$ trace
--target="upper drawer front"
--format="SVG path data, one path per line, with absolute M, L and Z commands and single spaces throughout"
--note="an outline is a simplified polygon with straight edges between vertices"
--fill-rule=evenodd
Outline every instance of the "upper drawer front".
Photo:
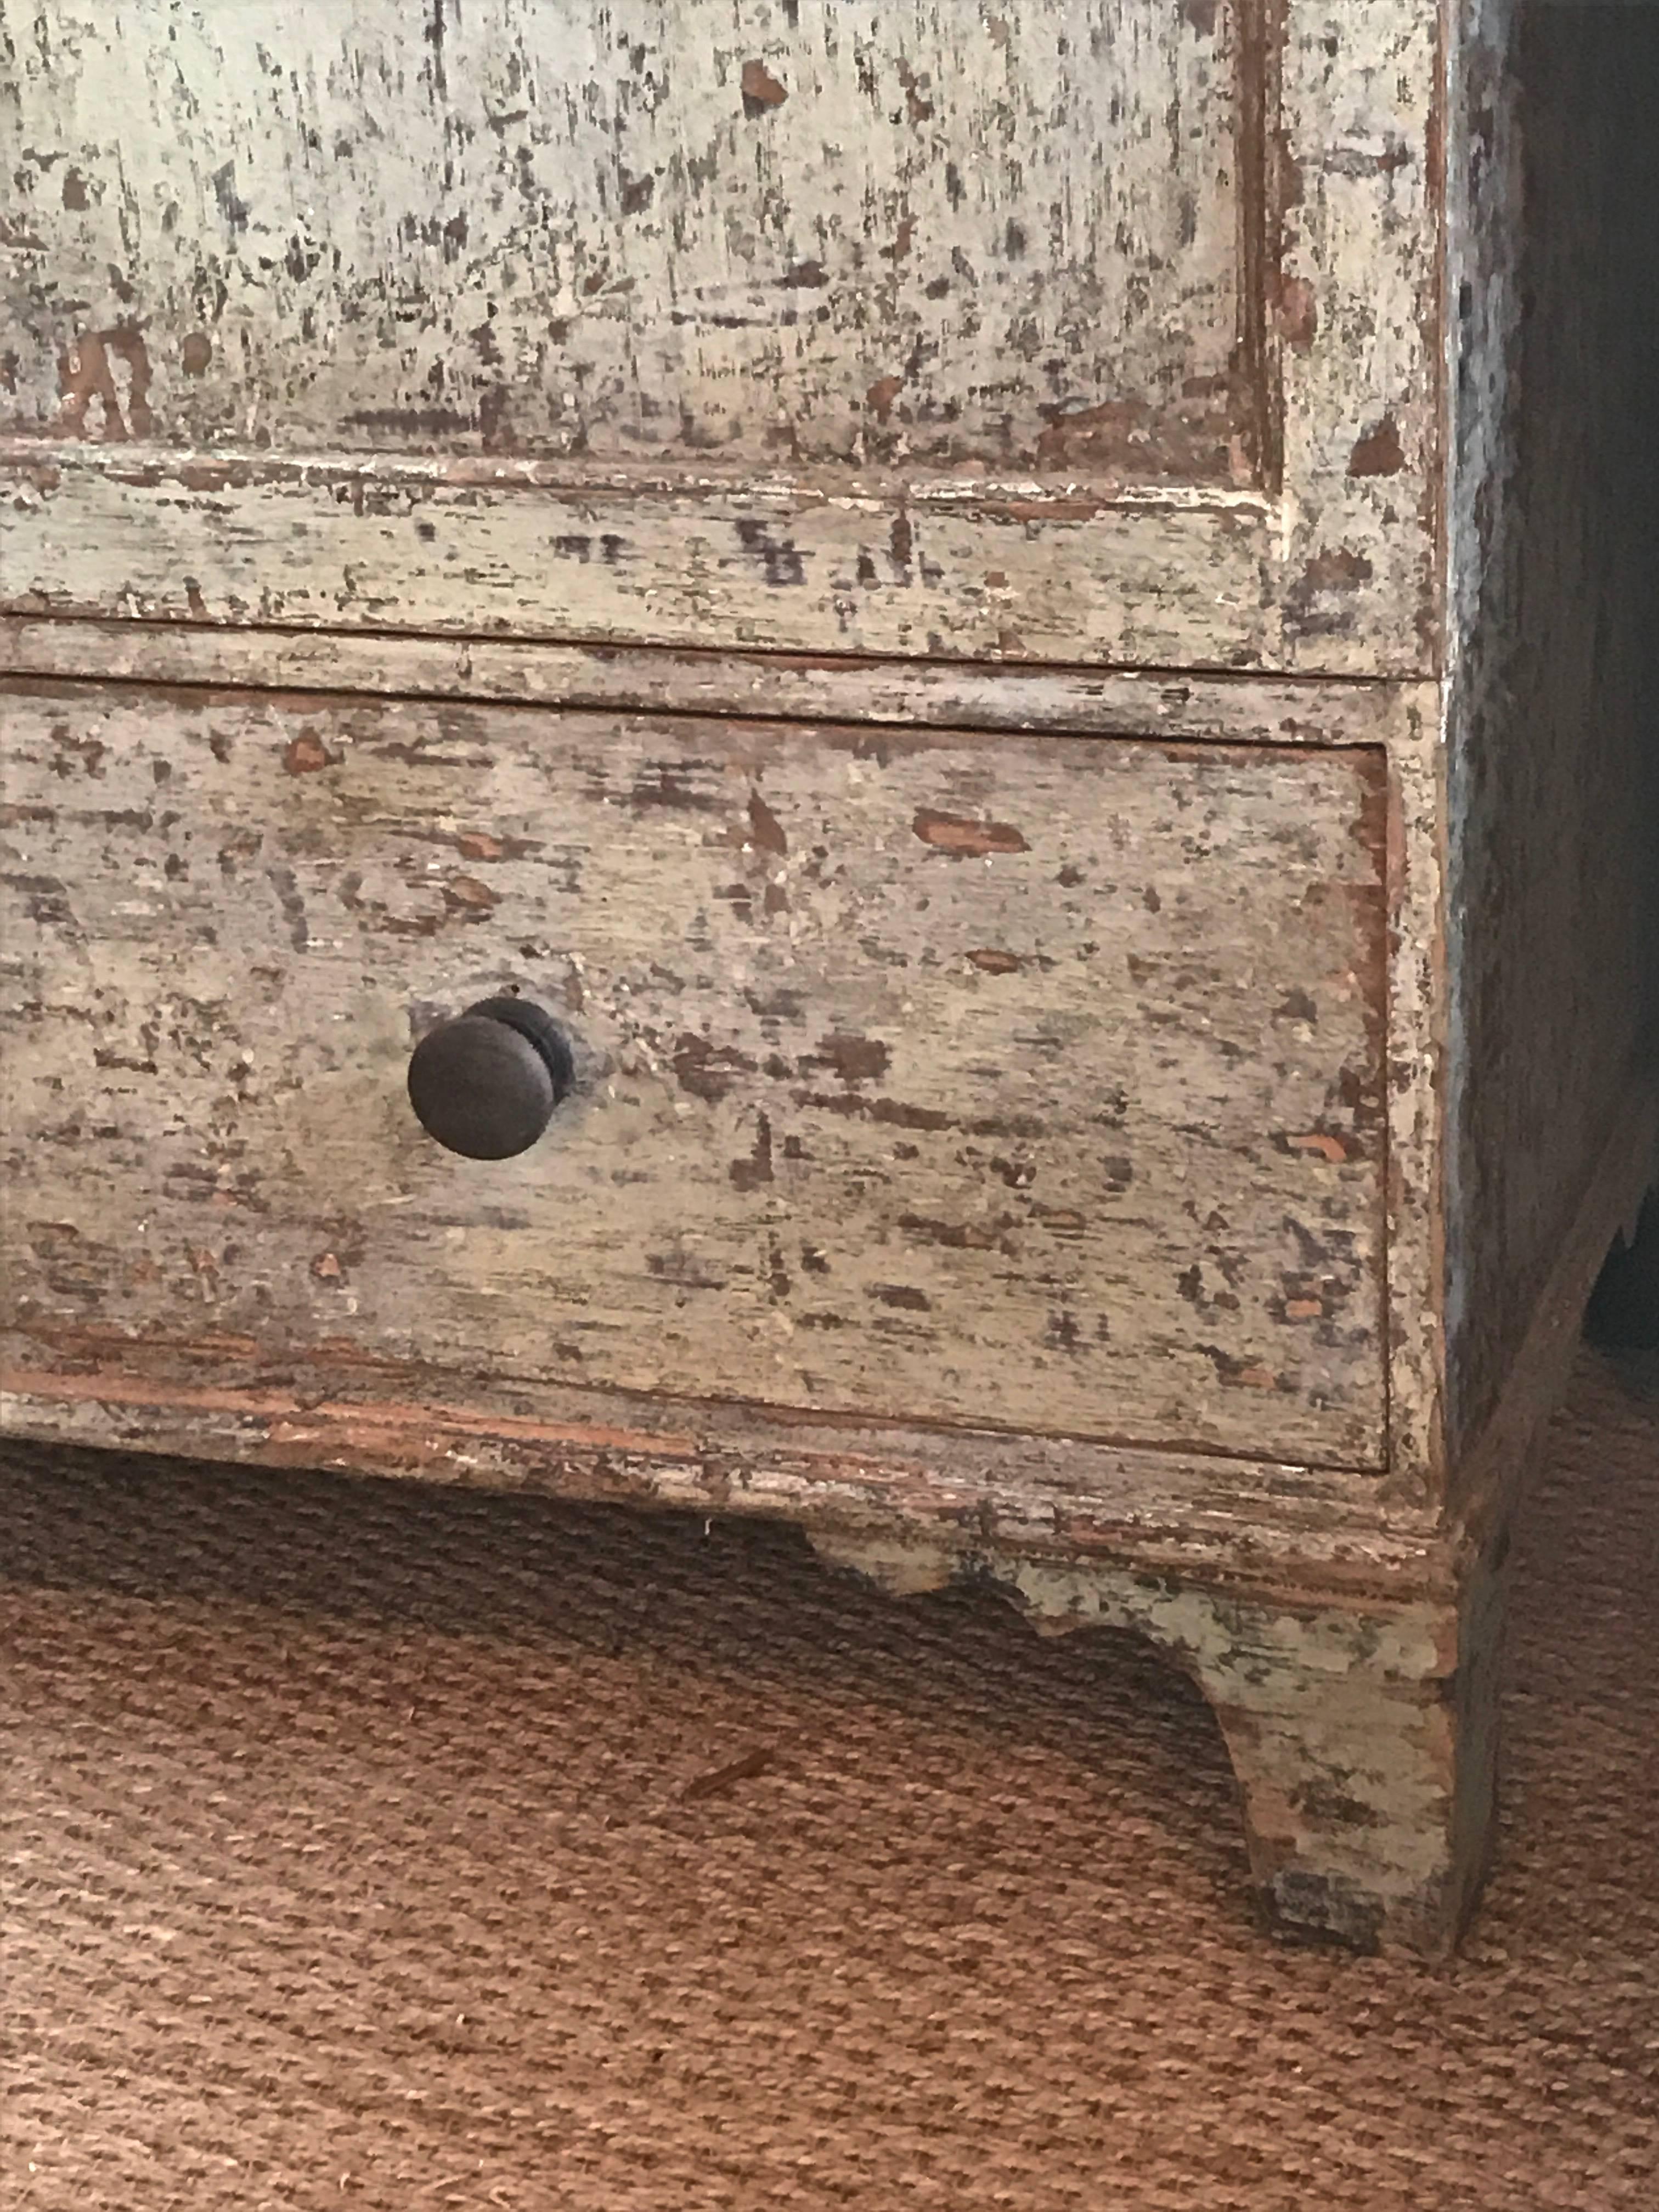
M 847 1412 L 1376 1464 L 1382 1436 L 1381 775 L 1377 754 L 933 734 L 538 711 L 99 690 L 15 692 L 6 703 L 3 1130 L 9 1305 L 33 1352 L 119 1364 L 122 1336 L 149 1332 L 238 1361 L 380 1362 Z M 533 1151 L 488 1165 L 446 1154 L 415 1123 L 404 1089 L 410 1043 L 434 1019 L 507 988 L 541 1000 L 569 1025 L 580 1087 Z
M 1433 11 L 1376 0 L 1334 42 L 1326 10 L 1243 0 L 1019 0 L 987 10 L 937 1 L 732 0 L 717 12 L 664 0 L 446 0 L 419 9 L 255 0 L 195 13 L 141 0 L 104 19 L 44 0 L 0 163 L 19 197 L 4 243 L 22 278 L 0 404 L 17 465 L 74 441 L 12 528 L 11 603 L 169 615 L 846 650 L 1298 665 L 1419 653 L 1427 386 L 1421 335 Z

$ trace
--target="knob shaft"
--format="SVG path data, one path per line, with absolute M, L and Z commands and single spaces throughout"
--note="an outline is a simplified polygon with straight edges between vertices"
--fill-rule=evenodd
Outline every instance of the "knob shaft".
M 424 1036 L 411 1056 L 408 1073 L 409 1098 L 426 1132 L 447 1149 L 470 1158 L 501 1159 L 525 1152 L 542 1136 L 557 1105 L 573 1086 L 574 1064 L 569 1044 L 556 1024 L 541 1008 L 516 998 L 494 998 L 477 1003 Z

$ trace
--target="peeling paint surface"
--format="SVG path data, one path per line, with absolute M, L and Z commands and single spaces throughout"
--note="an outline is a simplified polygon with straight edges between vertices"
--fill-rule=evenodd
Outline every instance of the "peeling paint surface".
M 686 27 L 666 0 L 574 7 L 544 0 L 435 0 L 430 10 L 267 0 L 204 12 L 173 0 L 42 0 L 0 110 L 12 325 L 0 376 L 0 458 L 10 476 L 7 603 L 25 611 L 768 646 L 781 649 L 1424 673 L 1433 659 L 1432 362 L 1419 282 L 1431 224 L 1433 26 L 1404 0 L 1379 0 L 1333 40 L 1319 9 L 1273 0 L 1030 0 L 1018 7 L 726 0 Z
M 518 449 L 621 460 L 699 453 L 750 469 L 775 458 L 1231 484 L 1240 290 L 1232 24 L 1204 33 L 1152 0 L 1034 0 L 991 24 L 930 0 L 873 8 L 740 0 L 689 14 L 654 0 L 436 0 L 424 9 L 266 0 L 206 9 L 128 2 L 78 21 L 76 8 L 48 9 L 21 58 L 25 217 L 54 238 L 47 283 L 25 287 L 15 424 L 46 427 L 60 416 L 62 287 L 88 301 L 85 358 L 124 331 L 129 368 L 153 353 L 163 441 L 447 452 Z M 99 376 L 82 426 L 90 436 L 149 435 Z M 896 387 L 884 410 L 868 394 L 886 378 Z
M 200 1323 L 298 1350 L 334 1337 L 391 1358 L 770 1404 L 1260 1450 L 1364 1468 L 1382 1455 L 1382 797 L 1377 755 L 957 735 L 139 691 L 21 690 L 8 699 L 5 963 L 15 1042 L 6 1056 L 10 1296 L 33 1325 Z M 522 988 L 570 1025 L 580 1097 L 534 1153 L 494 1165 L 453 1161 L 420 1133 L 402 1096 L 405 1060 L 423 1026 L 502 988 Z

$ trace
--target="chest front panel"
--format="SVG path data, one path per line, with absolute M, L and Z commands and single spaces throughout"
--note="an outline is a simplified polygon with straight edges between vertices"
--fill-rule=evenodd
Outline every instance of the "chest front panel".
M 16 304 L 0 398 L 13 483 L 5 602 L 18 610 L 936 656 L 1406 672 L 1431 657 L 1431 115 L 1433 23 L 1395 0 L 1336 33 L 1301 0 L 1029 0 L 1017 7 L 730 0 L 719 6 L 489 0 L 427 9 L 270 0 L 199 9 L 126 0 L 95 21 L 48 5 L 19 51 L 15 103 L 0 116 Z

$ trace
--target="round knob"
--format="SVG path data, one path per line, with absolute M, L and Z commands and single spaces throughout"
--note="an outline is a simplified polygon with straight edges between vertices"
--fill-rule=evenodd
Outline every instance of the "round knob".
M 415 1113 L 428 1133 L 448 1150 L 472 1158 L 497 1159 L 516 1155 L 536 1143 L 574 1080 L 571 1048 L 556 1024 L 541 1008 L 515 998 L 495 998 L 479 1002 L 425 1035 L 410 1057 L 407 1088 Z

